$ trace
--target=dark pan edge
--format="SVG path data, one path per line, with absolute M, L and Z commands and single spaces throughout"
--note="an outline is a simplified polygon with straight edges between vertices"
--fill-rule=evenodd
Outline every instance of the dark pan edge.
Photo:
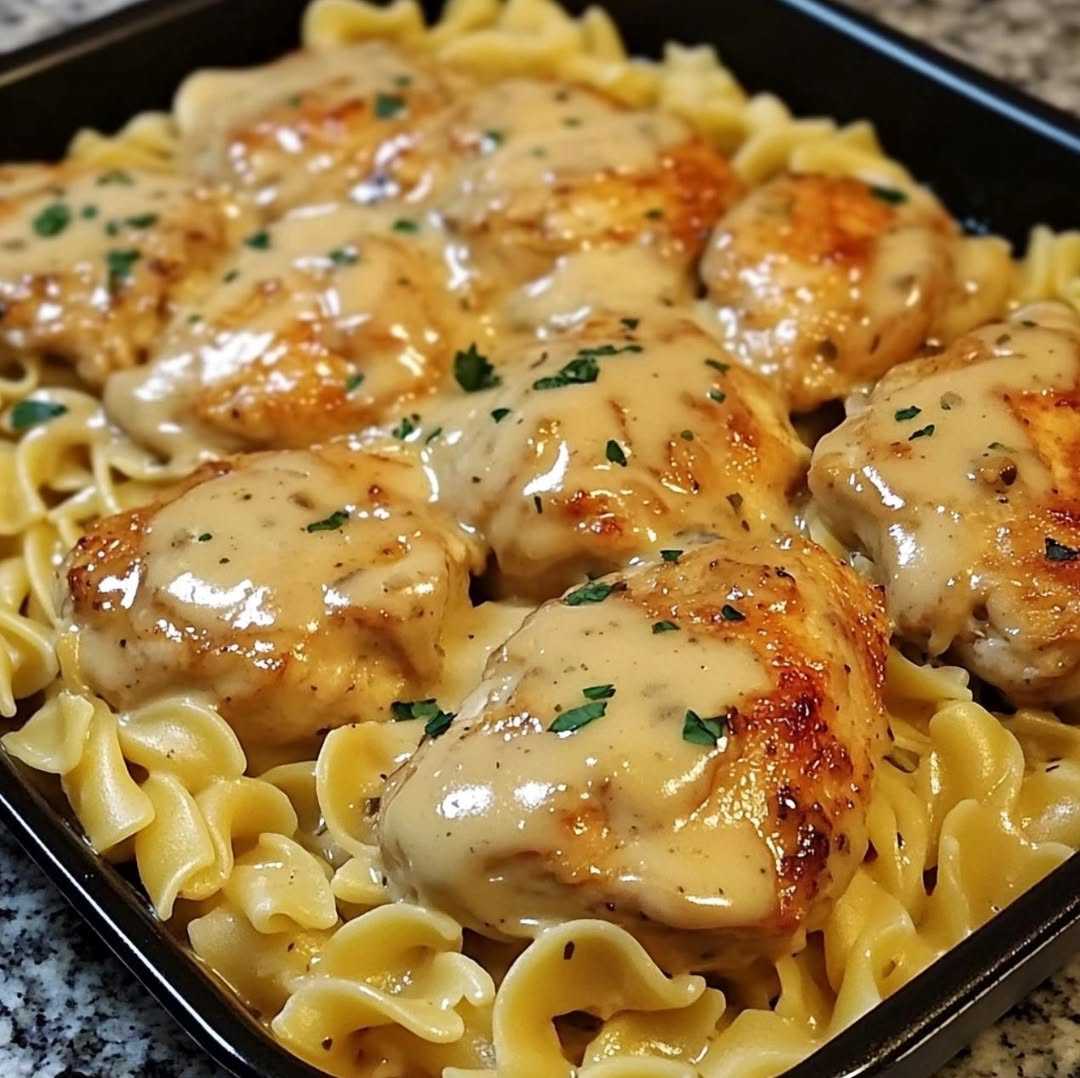
M 60 820 L 37 791 L 19 774 L 22 767 L 0 749 L 0 821 L 71 906 L 180 1027 L 214 1062 L 239 1078 L 326 1078 L 322 1074 L 281 1047 L 256 1024 L 194 960 L 174 951 L 163 938 L 165 931 L 147 902 L 70 827 Z

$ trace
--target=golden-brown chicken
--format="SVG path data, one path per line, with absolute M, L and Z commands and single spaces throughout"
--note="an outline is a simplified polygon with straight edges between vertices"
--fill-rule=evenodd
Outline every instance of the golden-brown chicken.
M 196 459 L 208 451 L 305 446 L 370 424 L 404 401 L 429 392 L 442 379 L 449 357 L 449 326 L 457 337 L 470 337 L 478 331 L 449 288 L 424 230 L 403 231 L 400 220 L 350 205 L 328 205 L 294 213 L 249 235 L 223 271 L 221 283 L 206 297 L 180 314 L 150 365 L 111 379 L 104 398 L 111 417 L 141 442 L 174 459 Z
M 750 367 L 775 380 L 797 412 L 809 410 L 879 376 L 895 363 L 911 358 L 928 338 L 951 338 L 1001 313 L 1010 291 L 1013 269 L 1005 242 L 992 238 L 964 239 L 949 218 L 927 195 L 911 196 L 844 177 L 784 175 L 754 191 L 719 223 L 701 267 L 719 334 L 728 349 Z
M 230 243 L 228 212 L 220 197 L 192 188 L 188 179 L 128 168 L 91 171 L 35 167 L 0 170 L 0 354 L 12 357 L 46 354 L 68 360 L 85 380 L 99 385 L 111 371 L 140 364 L 168 319 L 173 306 L 188 291 L 204 283 Z
M 888 605 L 899 634 L 937 656 L 948 651 L 1019 704 L 1066 704 L 1080 697 L 1080 319 L 1063 307 L 1049 304 L 1020 311 L 1007 321 L 990 325 L 957 340 L 945 354 L 900 365 L 883 378 L 864 405 L 815 447 L 810 484 L 822 516 L 841 539 L 867 552 L 887 589 Z
M 414 437 L 426 441 L 444 505 L 481 529 L 494 551 L 504 586 L 509 592 L 547 598 L 587 572 L 608 572 L 688 531 L 767 536 L 793 527 L 794 497 L 802 487 L 808 453 L 791 428 L 779 398 L 762 379 L 716 352 L 715 342 L 688 321 L 653 308 L 637 317 L 594 322 L 581 331 L 542 345 L 525 338 L 505 345 L 493 366 L 478 356 L 473 394 L 458 393 L 421 416 Z
M 435 201 L 450 230 L 468 243 L 480 274 L 497 286 L 526 280 L 548 270 L 554 258 L 569 252 L 636 245 L 648 248 L 681 275 L 694 264 L 715 222 L 741 193 L 741 186 L 725 158 L 693 135 L 686 124 L 669 114 L 631 110 L 588 88 L 537 79 L 507 79 L 481 89 L 437 121 L 442 133 L 426 140 L 434 155 Z
M 232 183 L 252 194 L 258 205 L 273 213 L 305 202 L 348 197 L 364 204 L 411 193 L 399 175 L 400 162 L 414 152 L 417 124 L 444 109 L 464 80 L 386 42 L 374 41 L 325 52 L 298 52 L 273 63 L 243 70 L 201 72 L 188 79 L 177 95 L 176 114 L 192 169 L 205 176 Z
M 259 454 L 206 465 L 160 502 L 97 522 L 76 546 L 66 566 L 65 616 L 77 634 L 79 666 L 89 685 L 117 707 L 136 706 L 163 692 L 207 692 L 246 743 L 265 747 L 290 742 L 324 729 L 362 719 L 387 719 L 393 700 L 427 695 L 442 673 L 445 647 L 468 622 L 468 572 L 482 560 L 475 546 L 430 499 L 424 472 L 404 453 L 366 453 L 339 446 L 315 450 Z
M 381 806 L 378 829 L 386 870 L 401 894 L 448 913 L 467 927 L 498 940 L 530 937 L 552 922 L 591 916 L 618 923 L 637 936 L 667 971 L 727 969 L 782 948 L 794 933 L 820 925 L 832 899 L 841 893 L 867 849 L 866 809 L 873 769 L 887 744 L 881 695 L 887 638 L 878 596 L 860 577 L 813 544 L 792 538 L 780 544 L 718 541 L 686 549 L 668 560 L 592 582 L 540 607 L 489 661 L 484 680 L 450 723 L 437 724 L 414 757 L 393 776 Z

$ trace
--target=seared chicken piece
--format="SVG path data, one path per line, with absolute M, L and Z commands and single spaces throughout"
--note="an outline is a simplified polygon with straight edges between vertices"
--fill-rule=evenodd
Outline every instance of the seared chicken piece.
M 218 196 L 192 189 L 189 179 L 133 170 L 86 171 L 43 167 L 0 169 L 0 356 L 15 357 L 46 353 L 69 361 L 86 381 L 99 385 L 111 371 L 140 364 L 169 317 L 173 304 L 192 288 L 197 288 L 221 259 L 230 242 L 227 208 Z
M 1055 705 L 1080 700 L 1080 335 L 1080 320 L 1063 306 L 1048 304 L 1019 311 L 1009 321 L 990 325 L 958 340 L 945 354 L 900 365 L 883 378 L 864 405 L 816 446 L 809 482 L 823 517 L 842 540 L 865 551 L 873 561 L 877 578 L 886 585 L 889 609 L 899 634 L 936 656 L 949 651 L 981 677 L 1001 689 L 1018 704 Z
M 754 191 L 719 223 L 701 267 L 719 334 L 726 347 L 745 364 L 776 381 L 797 413 L 809 410 L 883 374 L 890 366 L 912 357 L 928 338 L 951 338 L 1003 313 L 1014 271 L 1005 242 L 992 238 L 962 238 L 947 215 L 924 194 L 913 200 L 901 192 L 870 186 L 852 178 L 785 174 Z
M 547 924 L 588 916 L 618 923 L 636 936 L 667 971 L 727 969 L 786 947 L 794 933 L 820 926 L 833 899 L 844 890 L 867 848 L 866 809 L 874 766 L 888 745 L 881 695 L 888 635 L 878 596 L 860 577 L 810 542 L 792 538 L 779 544 L 719 541 L 687 549 L 676 559 L 594 581 L 540 607 L 489 661 L 484 681 L 441 736 L 431 736 L 393 777 L 381 804 L 378 833 L 387 872 L 401 895 L 446 912 L 470 929 L 501 941 L 533 936 Z
M 642 245 L 668 266 L 673 279 L 687 278 L 715 222 L 742 191 L 726 159 L 695 136 L 682 121 L 668 114 L 632 110 L 586 88 L 537 79 L 508 79 L 479 90 L 455 110 L 436 120 L 446 147 L 438 151 L 439 137 L 428 138 L 443 178 L 436 181 L 436 202 L 449 230 L 468 243 L 480 274 L 496 286 L 523 282 L 548 271 L 555 257 L 578 251 Z
M 448 106 L 464 79 L 403 52 L 390 42 L 373 41 L 328 52 L 298 52 L 270 64 L 242 70 L 200 72 L 187 80 L 176 97 L 176 114 L 191 167 L 203 176 L 232 183 L 251 193 L 260 206 L 274 213 L 305 202 L 348 197 L 364 204 L 410 193 L 396 175 L 402 159 L 414 152 L 417 124 Z
M 182 311 L 151 365 L 111 379 L 104 398 L 111 417 L 141 442 L 174 459 L 191 460 L 216 452 L 253 448 L 302 447 L 375 422 L 402 401 L 429 392 L 441 380 L 448 359 L 447 326 L 452 318 L 459 336 L 477 332 L 450 291 L 422 236 L 394 230 L 394 220 L 355 206 L 330 206 L 297 212 L 250 235 L 224 271 L 220 285 L 197 307 Z
M 587 572 L 609 572 L 689 531 L 766 536 L 793 528 L 793 499 L 801 489 L 809 454 L 791 427 L 779 398 L 762 379 L 716 352 L 715 343 L 691 323 L 655 308 L 637 317 L 598 323 L 545 345 L 524 339 L 509 345 L 493 370 L 478 356 L 479 385 L 497 383 L 491 391 L 452 396 L 422 418 L 414 437 L 427 440 L 443 503 L 481 530 L 493 549 L 506 591 L 542 598 L 557 592 Z
M 445 650 L 469 609 L 468 573 L 483 563 L 477 548 L 443 512 L 429 503 L 430 491 L 422 470 L 405 453 L 362 453 L 337 445 L 322 449 L 261 454 L 208 464 L 156 504 L 98 521 L 76 546 L 66 566 L 65 616 L 77 634 L 80 670 L 90 686 L 116 707 L 134 707 L 164 692 L 207 692 L 244 742 L 262 747 L 287 743 L 348 722 L 390 718 L 390 704 L 399 698 L 426 697 L 442 672 Z

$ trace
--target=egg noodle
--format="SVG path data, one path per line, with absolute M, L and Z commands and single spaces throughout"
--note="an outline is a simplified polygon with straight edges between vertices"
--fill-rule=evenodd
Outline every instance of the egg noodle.
M 29 397 L 66 406 L 65 413 L 18 436 L 8 423 L 0 454 L 0 714 L 13 719 L 33 697 L 44 701 L 2 745 L 28 766 L 57 776 L 90 845 L 113 862 L 131 860 L 159 916 L 185 931 L 195 954 L 227 983 L 289 1050 L 329 1074 L 624 1078 L 777 1075 L 863 1015 L 1080 848 L 1080 733 L 1048 712 L 1026 709 L 1001 718 L 974 702 L 962 669 L 919 665 L 892 650 L 886 688 L 893 742 L 875 775 L 868 819 L 872 851 L 826 919 L 798 952 L 709 984 L 699 975 L 666 976 L 628 931 L 600 920 L 576 920 L 548 928 L 524 948 L 475 940 L 445 914 L 390 899 L 374 834 L 373 812 L 387 776 L 417 748 L 420 723 L 355 723 L 327 734 L 315 759 L 250 761 L 228 723 L 198 694 L 168 696 L 130 711 L 115 710 L 83 684 L 62 633 L 54 587 L 58 565 L 91 520 L 146 503 L 176 475 L 110 425 L 96 396 L 46 360 L 28 359 L 0 375 L 0 398 L 6 408 Z M 303 19 L 303 45 L 319 53 L 371 38 L 390 38 L 480 77 L 551 76 L 596 88 L 626 104 L 672 111 L 727 154 L 741 179 L 754 186 L 784 170 L 849 176 L 906 190 L 915 184 L 903 166 L 885 156 L 870 123 L 796 118 L 771 94 L 747 95 L 709 47 L 667 46 L 661 62 L 629 58 L 611 19 L 597 7 L 574 19 L 548 0 L 450 0 L 441 20 L 428 28 L 414 0 L 379 7 L 354 0 L 315 0 Z M 84 130 L 71 145 L 71 158 L 96 166 L 173 170 L 179 157 L 177 119 L 157 113 L 140 115 L 113 137 Z M 1080 232 L 1057 234 L 1037 226 L 1015 276 L 1015 301 L 1060 298 L 1080 310 Z

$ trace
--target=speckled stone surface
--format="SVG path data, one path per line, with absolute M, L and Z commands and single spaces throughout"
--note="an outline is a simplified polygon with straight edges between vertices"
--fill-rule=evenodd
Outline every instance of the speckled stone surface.
M 10 839 L 0 831 L 0 1078 L 215 1078 L 219 1073 L 146 995 L 140 986 L 90 933 Z M 849 0 L 856 6 L 886 19 L 919 38 L 942 47 L 1068 109 L 1080 112 L 1080 0 Z M 957 1057 L 943 1072 L 949 1078 L 1070 1078 L 1080 1075 L 1080 956 L 1057 977 L 1043 985 Z M 0 52 L 77 23 L 81 19 L 122 6 L 127 0 L 0 0 Z

